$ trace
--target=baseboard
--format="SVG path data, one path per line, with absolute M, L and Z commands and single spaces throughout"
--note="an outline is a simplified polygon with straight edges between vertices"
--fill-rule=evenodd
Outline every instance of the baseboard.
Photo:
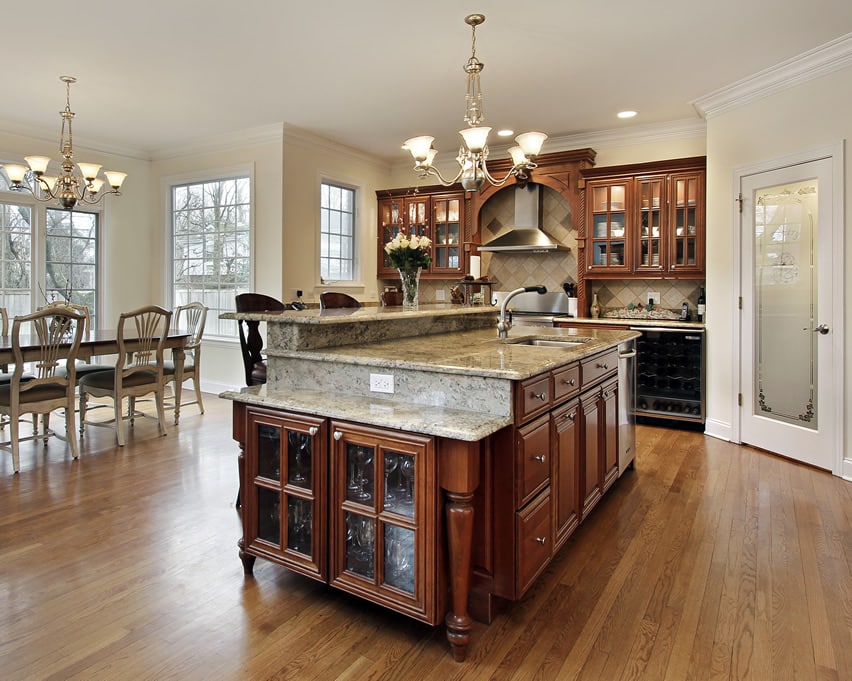
M 705 422 L 705 435 L 711 436 L 726 441 L 732 441 L 732 428 L 730 424 L 707 418 Z

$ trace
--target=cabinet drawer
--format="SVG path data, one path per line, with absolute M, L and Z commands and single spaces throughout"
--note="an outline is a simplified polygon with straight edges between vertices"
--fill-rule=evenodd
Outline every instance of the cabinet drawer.
M 516 402 L 517 412 L 516 423 L 520 423 L 548 409 L 551 403 L 550 373 L 539 375 L 523 381 L 519 384 Z
M 541 489 L 549 482 L 551 464 L 550 459 L 550 417 L 546 415 L 529 424 L 518 429 L 517 456 L 517 483 L 515 508 L 520 508 L 525 504 Z
M 578 392 L 580 388 L 580 366 L 579 364 L 553 371 L 553 402 L 555 403 Z
M 588 359 L 581 360 L 582 374 L 582 384 L 584 388 L 590 386 L 611 373 L 617 371 L 618 365 L 618 351 L 616 347 L 612 349 Z
M 540 498 L 523 511 L 516 514 L 517 553 L 517 581 L 518 597 L 521 597 L 548 563 L 552 552 L 551 499 L 549 490 L 541 494 Z

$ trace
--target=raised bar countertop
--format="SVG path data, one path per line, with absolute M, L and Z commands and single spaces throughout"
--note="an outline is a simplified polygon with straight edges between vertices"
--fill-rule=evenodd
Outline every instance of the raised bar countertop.
M 466 441 L 477 441 L 513 422 L 512 384 L 618 345 L 624 340 L 638 336 L 638 332 L 603 329 L 573 330 L 515 326 L 504 341 L 497 338 L 495 308 L 429 305 L 416 312 L 404 312 L 399 308 L 363 308 L 351 311 L 289 311 L 282 313 L 227 314 L 222 317 L 251 319 L 268 322 L 268 383 L 264 386 L 224 392 L 221 398 Z M 528 337 L 581 337 L 590 339 L 581 345 L 563 348 L 522 345 L 517 342 Z M 370 374 L 392 374 L 395 392 L 387 394 L 370 391 Z

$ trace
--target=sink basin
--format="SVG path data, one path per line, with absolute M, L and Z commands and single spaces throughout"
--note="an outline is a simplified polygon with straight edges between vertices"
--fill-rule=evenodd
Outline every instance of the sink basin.
M 559 347 L 566 348 L 579 346 L 589 342 L 593 339 L 592 338 L 584 337 L 560 338 L 552 338 L 530 337 L 517 340 L 511 340 L 506 342 L 518 345 L 552 347 Z

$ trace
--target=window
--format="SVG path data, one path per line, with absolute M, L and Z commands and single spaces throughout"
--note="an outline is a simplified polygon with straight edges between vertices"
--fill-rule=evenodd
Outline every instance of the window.
M 45 278 L 44 295 L 49 300 L 68 300 L 88 307 L 91 319 L 91 329 L 99 328 L 97 319 L 99 214 L 94 213 L 47 208 L 46 212 L 45 249 Z
M 2 305 L 6 307 L 10 318 L 17 315 L 28 314 L 32 311 L 32 223 L 33 211 L 30 206 L 3 202 L 0 206 L 0 296 L 2 296 Z
M 171 186 L 172 240 L 172 300 L 174 307 L 198 300 L 209 308 L 206 334 L 234 339 L 237 335 L 235 321 L 218 319 L 220 313 L 234 310 L 234 299 L 236 294 L 249 291 L 251 286 L 250 230 L 251 220 L 251 181 L 248 175 Z
M 354 223 L 355 190 L 345 187 L 323 182 L 321 186 L 321 222 L 320 273 L 323 282 L 338 281 L 351 281 L 355 279 L 355 244 Z

